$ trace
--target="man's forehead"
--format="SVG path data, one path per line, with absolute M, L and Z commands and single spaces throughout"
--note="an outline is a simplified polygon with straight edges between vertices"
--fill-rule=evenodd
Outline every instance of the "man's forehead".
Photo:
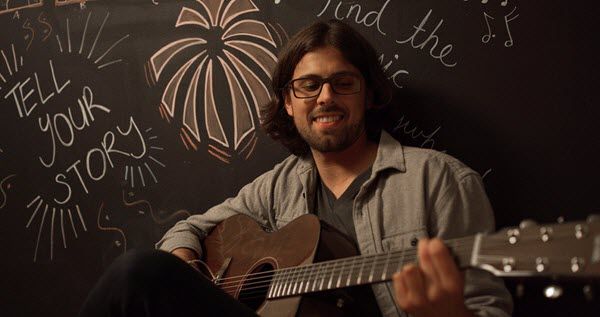
M 306 53 L 295 66 L 293 77 L 313 75 L 318 76 L 330 76 L 339 73 L 351 73 L 360 74 L 359 70 L 351 63 L 343 55 L 337 48 L 330 46 L 324 46 Z

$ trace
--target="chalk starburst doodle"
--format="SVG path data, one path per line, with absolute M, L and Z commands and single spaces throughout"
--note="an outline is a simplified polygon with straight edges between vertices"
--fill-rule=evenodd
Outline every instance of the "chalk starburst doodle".
M 153 85 L 165 81 L 159 108 L 161 116 L 167 120 L 181 123 L 180 137 L 187 150 L 198 150 L 198 146 L 204 141 L 207 145 L 207 151 L 216 158 L 227 163 L 236 155 L 246 159 L 252 154 L 257 141 L 256 130 L 260 105 L 269 101 L 269 94 L 265 84 L 277 62 L 272 50 L 277 46 L 269 29 L 264 23 L 248 16 L 259 10 L 251 0 L 197 0 L 198 8 L 182 7 L 174 28 L 197 28 L 198 36 L 179 39 L 169 43 L 152 55 L 146 66 L 147 81 Z M 167 64 L 175 64 L 179 62 L 175 71 L 168 71 Z

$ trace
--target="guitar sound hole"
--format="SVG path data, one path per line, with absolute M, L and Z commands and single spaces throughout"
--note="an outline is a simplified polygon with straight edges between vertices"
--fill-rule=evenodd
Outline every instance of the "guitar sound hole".
M 273 273 L 273 266 L 268 263 L 257 266 L 256 269 L 245 279 L 238 297 L 238 300 L 252 309 L 257 310 L 264 302 L 267 296 Z

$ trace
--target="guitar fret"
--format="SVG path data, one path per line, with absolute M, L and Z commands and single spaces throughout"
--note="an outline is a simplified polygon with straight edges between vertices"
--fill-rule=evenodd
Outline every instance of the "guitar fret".
M 273 276 L 271 284 L 269 288 L 268 296 L 266 297 L 271 298 L 272 298 L 276 291 L 278 284 L 279 274 L 277 273 L 276 272 Z
M 300 273 L 299 280 L 300 282 L 298 286 L 298 292 L 295 294 L 298 294 L 302 292 L 302 287 L 304 283 L 305 279 L 306 269 L 304 268 L 301 269 L 301 275 Z
M 293 295 L 295 291 L 297 285 L 297 281 L 298 273 L 299 268 L 296 267 L 294 270 L 294 275 L 292 278 L 292 280 L 290 286 L 290 290 L 288 295 Z
M 307 270 L 308 275 L 306 279 L 305 290 L 304 288 L 304 293 L 308 292 L 309 287 L 310 283 L 310 279 L 311 275 L 310 270 Z
M 302 287 L 302 276 L 304 273 L 304 268 L 302 267 L 298 267 L 298 274 L 296 274 L 296 280 L 294 283 L 294 289 L 292 290 L 292 294 L 294 295 L 298 294 L 296 291 L 297 288 L 299 292 Z
M 267 293 L 267 299 L 272 297 L 273 288 L 274 288 L 276 284 L 275 285 L 275 281 L 276 275 L 274 274 L 270 284 L 269 287 L 269 289 Z
M 348 276 L 346 282 L 346 286 L 350 286 L 350 284 L 352 273 L 357 257 L 353 257 L 352 260 L 350 267 L 350 272 L 349 270 Z
M 285 289 L 286 289 L 289 277 L 290 272 L 291 270 L 286 268 L 285 275 L 283 278 L 282 284 L 279 291 L 279 296 L 284 296 Z
M 331 274 L 328 282 L 327 289 L 331 289 L 332 282 L 335 271 L 335 267 L 337 263 L 337 261 L 334 261 L 331 269 Z
M 357 279 L 357 284 L 360 284 L 361 282 L 363 271 L 366 261 L 366 259 L 364 258 L 360 261 L 362 261 L 361 266 L 359 270 L 359 275 Z
M 322 275 L 321 284 L 320 282 L 319 290 L 323 290 L 323 285 L 325 281 L 326 277 L 325 276 L 327 268 L 327 265 L 330 263 L 326 263 L 323 268 L 323 272 L 324 271 Z
M 370 272 L 368 281 L 371 282 L 373 281 L 373 276 L 376 264 L 377 264 L 377 256 L 375 256 L 375 258 L 373 260 L 373 264 L 371 268 L 371 271 Z
M 290 295 L 291 287 L 292 289 L 293 284 L 292 279 L 293 281 L 294 274 L 297 268 L 295 267 L 291 270 L 290 275 L 290 276 L 285 292 L 284 290 L 284 294 L 287 296 Z
M 285 279 L 287 276 L 286 274 L 287 270 L 281 272 L 281 275 L 278 282 L 277 289 L 275 293 L 277 297 L 281 296 L 283 288 L 284 288 L 285 280 Z
M 321 264 L 317 264 L 317 269 L 315 273 L 313 282 L 312 291 L 315 291 L 317 284 L 319 275 L 322 269 L 323 265 Z
M 336 288 L 340 288 L 341 282 L 345 267 L 345 263 L 348 261 L 345 259 L 341 261 L 340 273 L 338 279 L 336 283 Z
M 387 269 L 388 267 L 391 254 L 391 252 L 388 252 L 387 255 L 384 266 L 383 271 L 381 276 L 381 280 L 385 280 L 386 278 L 387 273 Z

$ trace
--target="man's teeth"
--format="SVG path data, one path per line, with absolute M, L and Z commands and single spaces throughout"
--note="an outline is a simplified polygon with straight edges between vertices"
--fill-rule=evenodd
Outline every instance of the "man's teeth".
M 318 117 L 314 120 L 317 122 L 322 122 L 324 123 L 337 121 L 342 119 L 342 116 L 338 115 L 339 116 L 328 116 Z

